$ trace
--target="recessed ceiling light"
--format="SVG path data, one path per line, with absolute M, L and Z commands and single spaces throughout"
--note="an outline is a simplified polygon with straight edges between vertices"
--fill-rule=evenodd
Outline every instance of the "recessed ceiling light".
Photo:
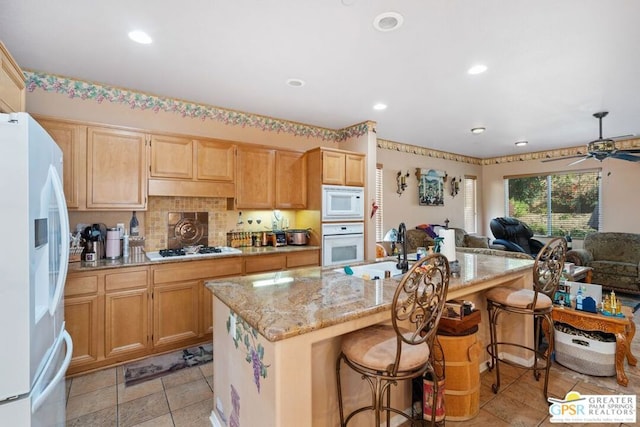
M 143 31 L 139 30 L 135 30 L 128 33 L 129 38 L 134 41 L 141 44 L 148 44 L 152 43 L 152 39 L 151 38 L 148 34 Z
M 482 127 L 475 127 L 477 128 L 472 128 L 471 131 L 474 134 L 480 134 L 484 132 L 485 132 L 486 128 Z
M 475 75 L 483 73 L 488 69 L 486 65 L 481 64 L 477 64 L 468 69 L 467 73 L 471 75 Z
M 403 16 L 396 12 L 386 12 L 376 16 L 374 20 L 373 25 L 377 30 L 383 32 L 387 32 L 395 30 L 402 26 L 403 22 Z
M 286 81 L 287 85 L 291 86 L 292 87 L 301 87 L 305 85 L 305 83 L 303 80 L 294 78 L 291 78 Z
M 375 110 L 385 110 L 387 107 L 387 105 L 383 103 L 378 103 L 373 106 L 374 111 Z
M 517 147 L 522 147 L 527 145 L 528 143 L 528 141 L 519 141 L 515 142 L 515 144 Z

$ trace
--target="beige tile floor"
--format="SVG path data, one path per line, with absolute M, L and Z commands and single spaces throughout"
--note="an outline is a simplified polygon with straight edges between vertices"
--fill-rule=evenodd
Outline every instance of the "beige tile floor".
M 185 427 L 210 426 L 209 418 L 213 404 L 213 363 L 208 363 L 200 366 L 184 369 L 162 377 L 144 382 L 134 386 L 125 387 L 122 367 L 110 368 L 67 380 L 67 426 L 114 426 L 129 427 L 133 426 L 174 427 Z
M 209 417 L 213 403 L 213 363 L 185 369 L 172 374 L 129 387 L 124 387 L 122 367 L 111 368 L 67 380 L 67 426 L 116 426 L 120 427 L 143 426 L 163 427 L 210 426 Z M 448 426 L 520 426 L 525 427 L 558 425 L 550 423 L 547 404 L 542 395 L 542 382 L 536 382 L 531 372 L 510 367 L 501 368 L 502 386 L 497 396 L 491 389 L 495 373 L 484 372 L 481 376 L 480 414 L 471 420 L 460 422 L 446 421 Z M 563 398 L 570 389 L 585 394 L 640 394 L 640 366 L 632 367 L 625 363 L 625 371 L 629 379 L 628 388 L 618 385 L 615 377 L 593 377 L 572 371 L 556 363 L 552 368 L 549 389 L 550 395 Z M 636 336 L 632 344 L 632 352 L 640 359 L 640 337 Z M 637 325 L 640 321 L 640 310 L 634 318 Z

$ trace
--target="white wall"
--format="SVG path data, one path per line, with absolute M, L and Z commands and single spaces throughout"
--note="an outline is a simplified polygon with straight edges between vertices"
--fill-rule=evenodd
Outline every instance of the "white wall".
M 405 222 L 408 229 L 420 224 L 444 224 L 445 218 L 450 220 L 450 227 L 464 228 L 464 205 L 462 188 L 458 196 L 452 197 L 450 193 L 450 181 L 452 177 L 462 178 L 466 175 L 476 176 L 478 180 L 478 207 L 479 211 L 478 226 L 478 234 L 484 234 L 483 228 L 484 220 L 482 213 L 482 195 L 480 191 L 482 180 L 482 166 L 394 150 L 377 148 L 377 163 L 383 163 L 383 200 L 384 206 L 383 219 L 384 229 L 397 228 L 400 222 Z M 447 172 L 449 178 L 445 184 L 445 197 L 444 206 L 421 206 L 418 202 L 418 180 L 416 176 L 416 168 L 433 169 Z M 410 176 L 407 180 L 407 187 L 402 195 L 398 195 L 396 177 L 400 169 L 404 175 L 409 170 Z

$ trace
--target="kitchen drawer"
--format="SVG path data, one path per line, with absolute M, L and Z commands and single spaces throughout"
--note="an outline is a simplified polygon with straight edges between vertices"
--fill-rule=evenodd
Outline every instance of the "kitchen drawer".
M 245 274 L 249 274 L 263 272 L 282 270 L 286 268 L 286 255 L 282 254 L 275 254 L 273 255 L 266 255 L 246 257 L 245 260 Z
M 144 269 L 107 274 L 105 277 L 105 291 L 114 291 L 139 287 L 147 286 L 148 282 L 148 269 L 144 267 Z
M 65 297 L 89 294 L 96 294 L 98 291 L 98 275 L 76 276 L 68 275 L 66 282 L 64 292 Z
M 242 275 L 242 258 L 238 257 L 232 257 L 230 258 L 222 258 L 211 260 L 207 260 L 187 262 L 178 262 L 170 265 L 153 267 L 153 284 L 173 283 L 184 281 L 212 278 L 233 275 Z
M 292 268 L 304 266 L 317 266 L 320 264 L 319 257 L 319 250 L 314 250 L 310 251 L 307 251 L 287 254 L 287 268 Z

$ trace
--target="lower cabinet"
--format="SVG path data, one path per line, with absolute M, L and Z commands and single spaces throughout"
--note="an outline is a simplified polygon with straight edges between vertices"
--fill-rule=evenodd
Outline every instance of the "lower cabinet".
M 105 355 L 106 359 L 120 358 L 127 359 L 136 354 L 145 355 L 149 348 L 149 297 L 148 269 L 105 274 Z
M 196 338 L 203 335 L 199 327 L 200 309 L 200 281 L 189 281 L 158 285 L 154 285 L 153 306 L 154 313 L 153 334 L 153 344 L 156 348 Z
M 119 269 L 101 270 L 93 272 L 69 273 L 66 284 L 64 305 L 66 327 L 72 338 L 74 344 L 71 364 L 67 373 L 72 374 L 113 364 L 143 356 L 149 353 L 150 345 L 149 327 L 150 321 L 149 274 L 146 266 Z
M 182 348 L 212 340 L 213 324 L 212 294 L 204 285 L 207 280 L 224 277 L 236 276 L 306 266 L 319 266 L 320 253 L 318 249 L 255 256 L 235 257 L 159 264 L 150 266 L 128 267 L 68 273 L 64 301 L 66 327 L 72 338 L 74 345 L 71 364 L 66 374 L 71 375 L 128 361 L 156 353 L 160 353 Z

